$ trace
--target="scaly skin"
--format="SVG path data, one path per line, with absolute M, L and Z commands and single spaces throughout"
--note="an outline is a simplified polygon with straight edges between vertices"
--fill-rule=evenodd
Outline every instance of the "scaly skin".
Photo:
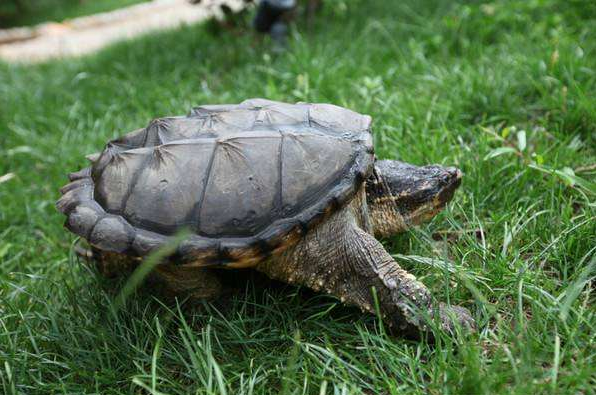
M 378 299 L 380 311 L 387 322 L 408 333 L 429 329 L 423 317 L 433 318 L 438 315 L 444 329 L 453 330 L 454 322 L 471 328 L 475 325 L 467 310 L 460 307 L 450 309 L 442 304 L 434 302 L 428 289 L 411 274 L 404 270 L 399 265 L 375 238 L 363 218 L 369 217 L 363 188 L 350 205 L 334 214 L 331 218 L 309 233 L 295 246 L 285 251 L 281 256 L 258 264 L 256 269 L 275 279 L 290 283 L 304 285 L 317 291 L 323 291 L 336 296 L 343 302 L 359 307 L 364 311 L 373 311 L 374 307 L 373 286 Z

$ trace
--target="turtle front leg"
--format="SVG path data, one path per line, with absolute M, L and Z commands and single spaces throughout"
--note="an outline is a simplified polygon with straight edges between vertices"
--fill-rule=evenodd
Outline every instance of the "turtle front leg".
M 475 323 L 468 310 L 459 306 L 449 306 L 443 303 L 437 303 L 425 285 L 417 280 L 415 276 L 403 269 L 374 237 L 358 227 L 352 227 L 351 240 L 344 246 L 348 248 L 345 260 L 349 260 L 356 277 L 361 277 L 356 273 L 366 273 L 365 279 L 358 279 L 358 286 L 371 288 L 373 285 L 377 291 L 381 312 L 390 323 L 396 325 L 401 329 L 406 330 L 412 325 L 422 330 L 428 330 L 425 320 L 438 318 L 443 329 L 453 333 L 456 324 L 467 330 L 475 329 Z
M 293 248 L 285 252 L 281 258 L 259 264 L 256 268 L 273 278 L 291 283 L 305 285 L 317 291 L 321 290 L 339 297 L 342 302 L 358 306 L 363 310 L 372 312 L 375 304 L 372 290 L 374 286 L 379 304 L 380 312 L 388 323 L 407 333 L 429 330 L 425 319 L 438 317 L 444 329 L 452 332 L 455 324 L 470 328 L 474 328 L 474 321 L 467 310 L 461 307 L 449 307 L 444 304 L 435 302 L 427 288 L 412 275 L 403 269 L 399 265 L 374 237 L 357 226 L 355 220 L 344 213 L 315 229 Z

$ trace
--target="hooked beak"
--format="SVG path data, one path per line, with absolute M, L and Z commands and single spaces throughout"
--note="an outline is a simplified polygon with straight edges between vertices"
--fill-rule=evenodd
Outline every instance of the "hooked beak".
M 445 174 L 440 182 L 441 186 L 441 189 L 438 195 L 438 204 L 439 208 L 444 207 L 453 197 L 455 190 L 461 185 L 463 174 L 458 168 L 454 167 L 448 167 L 444 169 L 446 174 Z

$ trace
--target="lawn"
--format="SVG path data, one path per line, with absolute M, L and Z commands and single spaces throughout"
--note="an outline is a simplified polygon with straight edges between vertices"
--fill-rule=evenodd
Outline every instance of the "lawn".
M 86 58 L 29 66 L 0 66 L 0 392 L 8 394 L 150 393 L 161 394 L 596 394 L 596 316 L 594 287 L 596 263 L 596 5 L 590 1 L 516 0 L 489 3 L 431 0 L 329 2 L 309 33 L 300 21 L 285 54 L 270 52 L 270 42 L 248 34 L 222 33 L 216 36 L 199 25 L 123 43 Z M 458 165 L 464 173 L 464 182 L 449 209 L 419 229 L 383 242 L 402 264 L 422 279 L 440 299 L 469 307 L 479 324 L 479 333 L 465 337 L 435 333 L 436 341 L 407 339 L 389 331 L 374 317 L 342 305 L 336 299 L 289 286 L 252 283 L 226 300 L 199 306 L 173 305 L 155 299 L 146 287 L 119 306 L 115 297 L 123 280 L 104 280 L 74 257 L 74 237 L 61 227 L 64 219 L 53 206 L 67 173 L 85 166 L 84 155 L 100 150 L 107 140 L 144 125 L 153 117 L 185 113 L 192 105 L 241 101 L 252 96 L 288 101 L 333 102 L 373 116 L 376 151 L 380 158 L 397 158 L 417 164 L 436 163 Z

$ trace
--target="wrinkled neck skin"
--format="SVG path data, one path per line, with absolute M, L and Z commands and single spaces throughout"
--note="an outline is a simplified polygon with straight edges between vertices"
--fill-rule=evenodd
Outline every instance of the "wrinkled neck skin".
M 411 225 L 408 224 L 408 219 L 403 217 L 396 205 L 395 199 L 392 197 L 388 188 L 378 174 L 377 174 L 367 181 L 366 186 L 368 211 L 370 216 L 370 221 L 376 237 L 387 237 L 407 230 Z

